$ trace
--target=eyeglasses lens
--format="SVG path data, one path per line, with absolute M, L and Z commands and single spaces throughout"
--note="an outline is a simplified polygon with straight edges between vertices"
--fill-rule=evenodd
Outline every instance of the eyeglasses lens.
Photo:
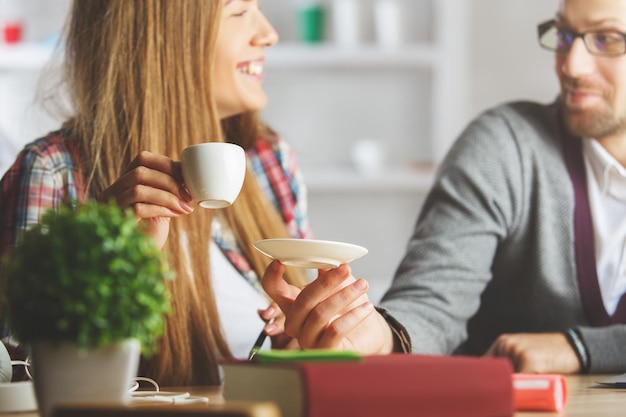
M 590 33 L 588 36 L 592 42 L 588 47 L 593 46 L 597 53 L 607 55 L 620 55 L 626 53 L 626 39 L 622 34 L 615 32 L 598 32 L 596 33 Z
M 602 31 L 581 33 L 581 34 L 564 29 L 557 28 L 554 22 L 549 22 L 539 26 L 539 39 L 540 45 L 547 49 L 559 52 L 565 52 L 569 51 L 576 38 L 582 37 L 586 47 L 589 52 L 596 55 L 607 56 L 616 56 L 626 53 L 626 36 L 620 32 L 614 31 Z

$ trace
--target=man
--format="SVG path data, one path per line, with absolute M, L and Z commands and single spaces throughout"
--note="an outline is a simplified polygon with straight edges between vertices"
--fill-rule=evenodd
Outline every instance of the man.
M 273 262 L 266 272 L 263 286 L 286 314 L 285 331 L 304 347 L 354 348 L 364 353 L 382 353 L 403 349 L 418 353 L 502 356 L 510 358 L 518 372 L 626 372 L 626 220 L 626 0 L 561 0 L 556 18 L 538 26 L 539 44 L 554 51 L 561 92 L 555 103 L 547 105 L 525 102 L 513 103 L 490 110 L 471 123 L 448 154 L 422 210 L 406 254 L 377 312 L 365 298 L 366 282 L 352 278 L 343 284 L 350 271 L 346 265 L 330 271 L 321 271 L 320 277 L 301 292 L 281 281 L 282 265 Z M 281 331 L 280 326 L 267 326 L 268 333 Z

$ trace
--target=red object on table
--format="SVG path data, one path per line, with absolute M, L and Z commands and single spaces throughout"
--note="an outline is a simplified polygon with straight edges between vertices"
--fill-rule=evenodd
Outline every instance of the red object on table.
M 11 44 L 20 42 L 22 39 L 23 26 L 21 22 L 15 21 L 11 21 L 4 24 L 3 29 L 3 36 L 5 42 Z
M 567 386 L 564 376 L 559 374 L 539 374 L 513 373 L 514 401 L 514 408 L 518 411 L 560 411 L 564 408 L 567 398 Z

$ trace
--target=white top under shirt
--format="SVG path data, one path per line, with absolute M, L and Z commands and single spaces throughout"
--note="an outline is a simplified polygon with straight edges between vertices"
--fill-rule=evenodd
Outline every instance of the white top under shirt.
M 248 283 L 245 279 L 233 266 L 212 239 L 210 245 L 211 273 L 214 293 L 223 331 L 231 351 L 236 358 L 247 359 L 249 352 L 263 328 L 264 324 L 256 310 L 266 308 L 270 302 L 266 296 L 260 293 Z M 269 346 L 270 342 L 268 337 L 265 342 L 264 346 Z
M 626 290 L 626 169 L 598 142 L 594 139 L 583 139 L 583 151 L 587 177 L 589 202 L 594 229 L 596 266 L 600 290 L 604 306 L 609 315 L 613 314 L 622 295 Z

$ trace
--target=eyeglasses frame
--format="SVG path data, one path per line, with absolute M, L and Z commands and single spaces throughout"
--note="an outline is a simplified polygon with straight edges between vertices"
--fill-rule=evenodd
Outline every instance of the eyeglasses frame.
M 556 19 L 551 19 L 549 20 L 538 24 L 537 29 L 538 41 L 540 46 L 545 49 L 558 52 L 568 52 L 572 45 L 575 39 L 580 38 L 582 39 L 586 49 L 591 54 L 596 56 L 611 57 L 620 56 L 626 54 L 626 33 L 621 32 L 614 30 L 595 30 L 583 32 L 579 32 L 569 29 L 558 29 L 556 26 Z M 607 32 L 620 35 L 624 41 L 624 50 L 620 53 L 600 53 L 596 51 L 592 51 L 584 38 L 589 34 L 605 33 Z M 557 48 L 549 47 L 542 43 L 541 40 L 542 36 L 553 27 L 558 30 L 566 33 L 572 36 L 572 41 L 569 45 L 569 48 L 565 51 L 561 51 Z

